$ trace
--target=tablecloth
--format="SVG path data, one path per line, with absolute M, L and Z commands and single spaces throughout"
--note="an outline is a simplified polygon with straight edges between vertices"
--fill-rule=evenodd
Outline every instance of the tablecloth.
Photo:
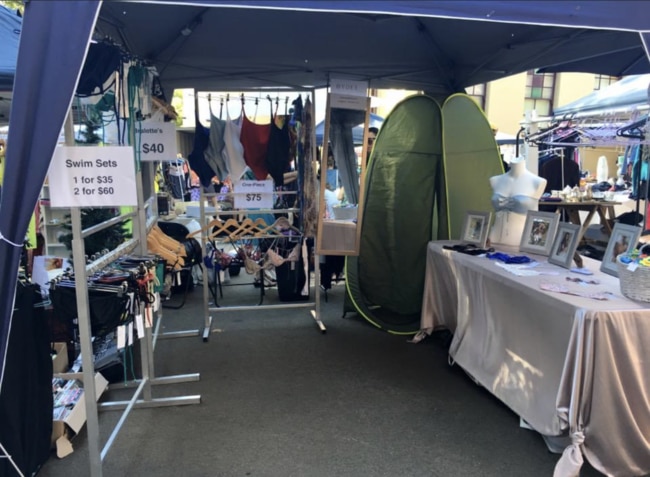
M 556 476 L 578 475 L 583 454 L 595 468 L 606 474 L 617 476 L 640 476 L 650 472 L 650 310 L 646 304 L 634 302 L 622 296 L 617 278 L 598 272 L 600 262 L 585 258 L 585 267 L 595 272 L 589 278 L 547 263 L 545 257 L 536 257 L 540 263 L 534 270 L 544 273 L 536 276 L 517 276 L 496 265 L 495 261 L 444 249 L 445 242 L 431 242 L 428 247 L 421 327 L 428 332 L 440 327 L 449 328 L 454 334 L 449 353 L 456 363 L 525 420 L 534 429 L 546 436 L 570 435 L 572 442 L 557 464 Z M 540 285 L 546 283 L 562 284 L 579 293 L 613 292 L 607 301 L 540 290 Z M 600 281 L 599 285 L 569 282 L 567 277 Z

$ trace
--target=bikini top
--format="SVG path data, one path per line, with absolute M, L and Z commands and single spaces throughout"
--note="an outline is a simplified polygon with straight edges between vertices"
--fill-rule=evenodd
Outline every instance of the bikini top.
M 528 210 L 536 210 L 538 203 L 538 199 L 524 195 L 514 195 L 510 197 L 507 197 L 497 193 L 493 193 L 491 201 L 495 211 L 506 211 L 524 215 L 526 214 Z

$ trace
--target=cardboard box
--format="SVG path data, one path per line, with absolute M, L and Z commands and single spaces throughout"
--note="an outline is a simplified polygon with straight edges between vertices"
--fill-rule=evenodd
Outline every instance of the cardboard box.
M 86 421 L 85 393 L 82 393 L 77 400 L 68 415 L 62 420 L 54 420 L 51 440 L 52 446 L 56 448 L 57 457 L 62 458 L 73 452 L 73 448 L 71 442 L 72 438 L 79 433 Z M 97 400 L 101 396 L 108 386 L 108 381 L 99 373 L 95 373 L 95 389 Z M 65 379 L 68 375 L 70 379 L 75 379 L 80 375 L 74 374 L 64 375 L 59 376 Z
M 68 361 L 67 344 L 63 342 L 64 343 L 53 343 L 53 348 L 56 353 L 53 357 L 53 373 L 55 374 L 68 372 Z

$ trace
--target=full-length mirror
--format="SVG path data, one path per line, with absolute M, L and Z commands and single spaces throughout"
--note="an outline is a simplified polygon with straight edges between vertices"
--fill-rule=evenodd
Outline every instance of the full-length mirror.
M 358 255 L 360 241 L 366 162 L 370 151 L 369 144 L 369 135 L 370 100 L 365 93 L 363 97 L 346 96 L 332 93 L 328 94 L 323 140 L 319 148 L 320 164 L 318 175 L 320 190 L 320 202 L 317 241 L 317 253 L 321 255 Z M 354 138 L 359 136 L 363 138 L 360 145 Z M 362 127 L 363 135 L 353 134 Z

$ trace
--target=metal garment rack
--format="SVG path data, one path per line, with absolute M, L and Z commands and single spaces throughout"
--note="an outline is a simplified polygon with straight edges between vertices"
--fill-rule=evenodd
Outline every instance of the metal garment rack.
M 196 404 L 200 403 L 201 395 L 195 395 L 161 398 L 152 398 L 152 385 L 171 384 L 195 381 L 199 380 L 199 373 L 163 377 L 155 377 L 153 354 L 155 343 L 151 327 L 145 327 L 145 336 L 140 339 L 140 352 L 142 378 L 122 387 L 137 387 L 130 401 L 118 401 L 98 403 L 94 384 L 95 380 L 94 357 L 92 346 L 88 290 L 86 278 L 88 274 L 107 265 L 121 256 L 134 250 L 142 256 L 146 251 L 146 233 L 155 221 L 155 214 L 148 223 L 146 216 L 146 205 L 143 197 L 142 170 L 137 170 L 136 175 L 137 208 L 135 212 L 124 214 L 84 230 L 81 225 L 81 207 L 71 207 L 72 247 L 76 285 L 76 300 L 83 373 L 70 376 L 80 378 L 85 383 L 84 388 L 90 471 L 90 477 L 102 477 L 102 463 L 132 409 Z M 108 227 L 132 218 L 134 238 L 90 264 L 86 265 L 84 238 Z M 99 422 L 98 410 L 124 410 L 103 448 L 100 449 Z M 66 145 L 74 145 L 72 117 L 69 112 L 65 128 Z M 157 315 L 156 334 L 160 323 L 162 306 Z M 149 201 L 149 207 L 153 207 L 154 201 Z
M 203 266 L 203 306 L 205 320 L 203 334 L 203 341 L 208 341 L 211 331 L 213 318 L 211 312 L 245 311 L 279 309 L 311 308 L 310 313 L 321 333 L 326 333 L 326 328 L 321 319 L 320 304 L 320 271 L 319 256 L 314 253 L 314 284 L 309 286 L 309 293 L 314 293 L 314 301 L 273 305 L 231 306 L 222 307 L 210 306 L 210 292 L 208 284 L 208 270 Z M 207 254 L 207 232 L 205 228 L 208 223 L 205 206 L 206 198 L 221 195 L 215 193 L 205 194 L 202 187 L 201 192 L 199 212 L 202 230 L 201 237 L 201 244 L 203 256 Z M 234 215 L 252 213 L 269 213 L 296 212 L 298 209 L 267 209 L 263 210 L 255 209 L 236 209 L 231 211 L 215 211 L 215 215 Z M 317 147 L 314 128 L 312 132 L 311 157 L 316 158 Z M 295 92 L 306 92 L 312 95 L 312 120 L 314 116 L 315 89 L 296 90 Z M 195 92 L 195 106 L 196 116 L 199 117 L 199 108 L 198 99 L 202 92 Z M 309 267 L 307 263 L 307 283 L 310 284 Z M 250 98 L 241 97 L 242 102 Z M 237 100 L 236 95 L 230 99 Z M 208 94 L 208 102 L 212 99 Z M 263 279 L 260 286 L 264 286 Z M 264 101 L 269 99 L 258 98 Z
M 310 313 L 322 333 L 326 333 L 326 328 L 321 319 L 320 312 L 320 289 L 318 285 L 320 281 L 320 270 L 318 256 L 314 255 L 314 283 L 310 285 L 308 269 L 306 279 L 309 286 L 309 293 L 314 293 L 314 301 L 309 301 L 297 303 L 291 303 L 272 305 L 228 306 L 210 306 L 210 294 L 208 272 L 207 267 L 203 267 L 203 305 L 205 320 L 205 326 L 203 336 L 203 341 L 207 341 L 211 332 L 212 320 L 211 312 L 243 311 L 304 308 L 311 308 Z M 205 199 L 219 194 L 205 194 L 201 192 L 200 219 L 202 224 L 201 245 L 205 257 L 208 232 L 205 225 L 210 223 L 205 213 Z M 236 209 L 227 211 L 216 211 L 216 215 L 244 215 L 248 213 L 272 213 L 297 212 L 298 209 Z M 234 238 L 227 238 L 223 240 L 231 245 L 234 241 L 285 237 L 281 235 L 265 234 L 267 235 L 242 236 Z M 259 286 L 264 287 L 263 276 Z

